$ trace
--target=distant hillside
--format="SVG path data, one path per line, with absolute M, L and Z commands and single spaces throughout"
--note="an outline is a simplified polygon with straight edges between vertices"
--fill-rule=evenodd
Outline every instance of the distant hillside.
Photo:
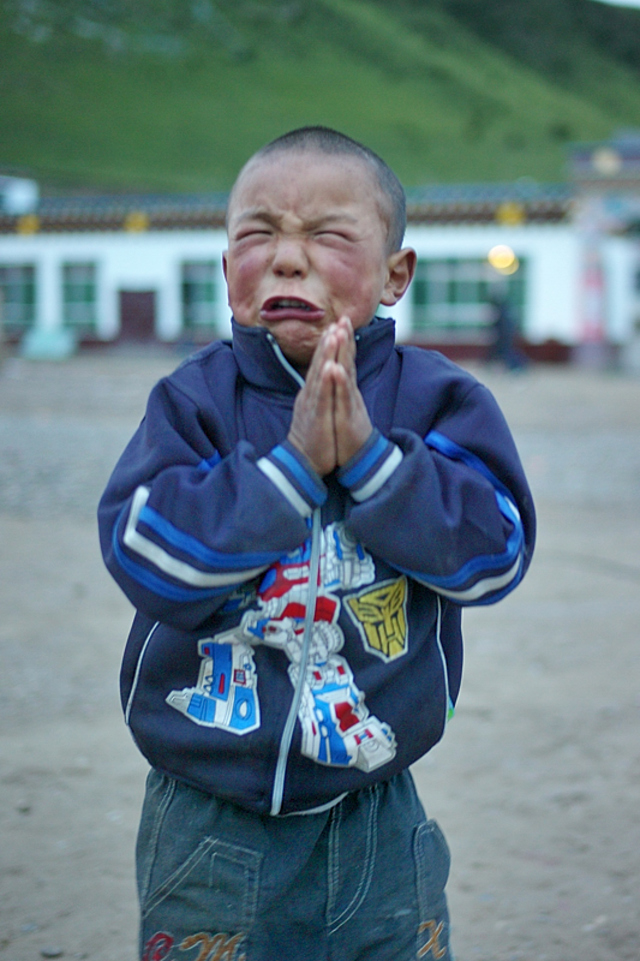
M 603 5 L 591 0 L 393 0 L 199 0 L 0 0 L 0 171 L 33 175 L 51 188 L 227 190 L 239 166 L 256 147 L 289 128 L 306 123 L 329 123 L 368 143 L 388 159 L 408 186 L 433 181 L 503 180 L 526 176 L 542 180 L 564 180 L 566 142 L 605 138 L 619 128 L 640 127 L 640 12 Z

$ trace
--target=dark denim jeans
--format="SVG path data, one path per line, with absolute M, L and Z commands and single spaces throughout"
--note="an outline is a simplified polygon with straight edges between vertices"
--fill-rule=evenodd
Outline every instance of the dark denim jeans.
M 437 823 L 426 819 L 409 772 L 350 795 L 329 811 L 311 815 L 276 817 L 256 815 L 151 770 L 148 781 L 137 848 L 138 882 L 141 906 L 141 952 L 143 961 L 414 961 L 450 961 L 447 910 L 444 889 L 449 869 L 449 850 Z

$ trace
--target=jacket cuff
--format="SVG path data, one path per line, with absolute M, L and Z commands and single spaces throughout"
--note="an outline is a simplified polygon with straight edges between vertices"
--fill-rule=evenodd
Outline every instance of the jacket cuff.
M 256 462 L 257 466 L 272 482 L 302 517 L 309 517 L 315 508 L 319 507 L 325 502 L 328 493 L 325 485 L 321 478 L 312 468 L 307 458 L 286 440 L 274 447 L 270 453 Z
M 399 447 L 382 435 L 378 430 L 374 429 L 368 441 L 337 473 L 337 480 L 348 489 L 353 499 L 358 502 L 364 501 L 374 495 L 394 472 L 404 457 Z

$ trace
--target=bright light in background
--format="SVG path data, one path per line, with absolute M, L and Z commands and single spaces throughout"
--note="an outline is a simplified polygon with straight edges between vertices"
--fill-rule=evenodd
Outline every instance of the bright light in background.
M 615 150 L 605 146 L 595 150 L 592 156 L 592 164 L 598 173 L 604 176 L 612 177 L 620 173 L 622 166 L 622 159 L 619 153 Z
M 488 261 L 495 270 L 504 275 L 510 275 L 516 272 L 520 266 L 519 261 L 511 247 L 501 244 L 493 247 L 489 252 L 487 256 Z

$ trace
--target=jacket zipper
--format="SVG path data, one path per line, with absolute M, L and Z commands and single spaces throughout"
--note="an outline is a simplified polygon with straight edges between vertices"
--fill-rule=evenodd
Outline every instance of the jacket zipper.
M 315 617 L 320 556 L 321 528 L 321 509 L 317 508 L 313 511 L 312 530 L 312 539 L 309 566 L 309 584 L 302 645 L 298 677 L 293 696 L 281 738 L 272 791 L 271 815 L 278 815 L 282 809 L 287 763 L 306 679 L 306 671 Z M 267 338 L 276 357 L 281 365 L 300 387 L 304 387 L 305 380 L 286 358 L 273 335 L 268 331 Z
M 318 585 L 321 537 L 321 508 L 315 508 L 313 515 L 311 551 L 309 565 L 309 581 L 302 647 L 297 681 L 281 739 L 272 792 L 271 815 L 279 815 L 282 805 L 287 763 L 306 679 L 307 664 L 314 625 Z
M 277 342 L 272 334 L 268 331 L 267 338 L 279 362 L 287 372 L 298 384 L 301 388 L 304 387 L 305 381 L 301 374 L 294 368 L 286 358 Z

